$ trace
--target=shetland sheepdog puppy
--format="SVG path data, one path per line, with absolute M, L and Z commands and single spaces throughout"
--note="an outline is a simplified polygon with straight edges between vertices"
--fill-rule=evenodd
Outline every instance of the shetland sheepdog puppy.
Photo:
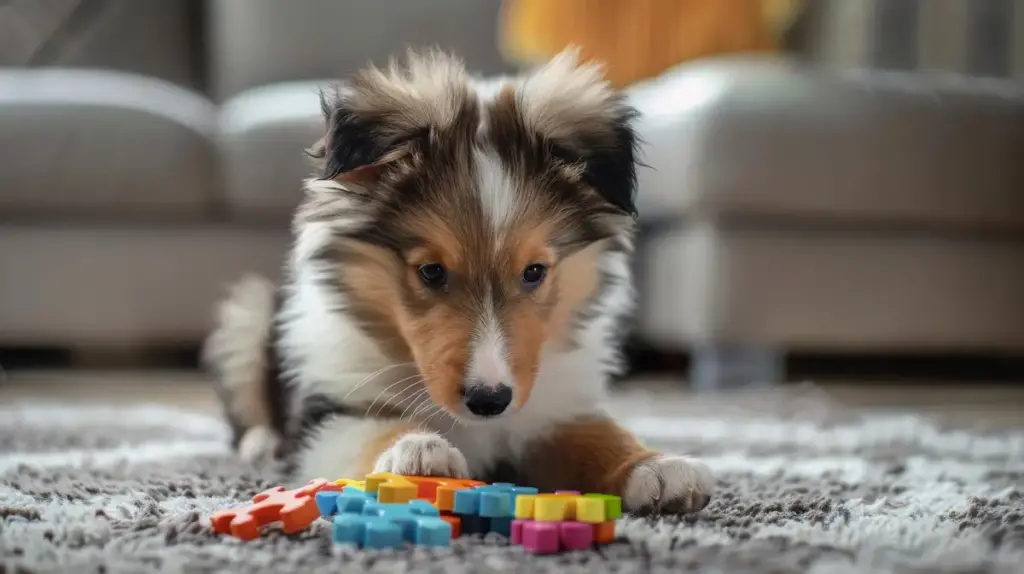
M 541 66 L 515 77 L 482 80 L 469 77 L 461 60 L 439 51 L 414 52 L 386 67 L 368 66 L 321 97 L 326 134 L 307 150 L 317 169 L 293 218 L 294 239 L 280 287 L 258 278 L 241 279 L 221 305 L 217 324 L 203 350 L 243 459 L 283 464 L 296 483 L 313 478 L 359 477 L 376 472 L 512 481 L 541 488 L 618 494 L 628 511 L 692 512 L 706 506 L 714 481 L 703 462 L 650 450 L 602 410 L 609 378 L 619 369 L 622 320 L 633 310 L 631 263 L 637 159 L 636 112 L 606 81 L 599 66 L 581 62 L 571 49 Z

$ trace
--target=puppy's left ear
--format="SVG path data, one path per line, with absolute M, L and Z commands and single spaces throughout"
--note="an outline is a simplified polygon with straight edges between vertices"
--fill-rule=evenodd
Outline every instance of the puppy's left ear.
M 360 180 L 371 179 L 376 176 L 379 170 L 378 164 L 392 147 L 380 134 L 378 122 L 355 113 L 350 105 L 344 88 L 338 88 L 331 95 L 321 92 L 320 99 L 322 112 L 326 123 L 326 134 L 306 150 L 306 154 L 313 159 L 319 179 L 335 179 Z

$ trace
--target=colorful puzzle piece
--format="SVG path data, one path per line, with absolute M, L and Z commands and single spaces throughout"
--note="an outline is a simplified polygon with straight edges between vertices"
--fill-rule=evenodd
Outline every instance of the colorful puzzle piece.
M 460 517 L 450 513 L 453 506 L 455 492 L 462 489 L 485 485 L 483 482 L 465 479 L 400 475 L 388 473 L 380 473 L 371 476 L 365 481 L 342 479 L 334 482 L 345 487 L 343 492 L 326 492 L 318 493 L 316 501 L 323 517 L 328 518 L 346 512 L 361 513 L 364 504 L 368 502 L 399 503 L 419 499 L 425 500 L 431 503 L 441 511 L 440 518 L 451 526 L 452 537 L 459 537 L 462 532 Z M 403 500 L 411 494 L 410 486 L 416 486 L 416 493 L 413 499 Z M 390 501 L 378 499 L 382 493 Z
M 343 488 L 349 488 L 367 491 L 366 480 L 361 480 L 347 479 L 341 478 L 343 479 L 338 479 L 332 482 L 336 485 Z
M 494 483 L 461 490 L 455 492 L 452 512 L 459 516 L 464 534 L 484 534 L 488 532 L 495 532 L 509 537 L 517 498 L 521 496 L 534 495 L 539 491 L 535 488 L 518 486 L 507 483 Z
M 376 493 L 379 501 L 385 503 L 403 503 L 416 498 L 418 491 L 417 485 L 406 477 L 401 475 L 390 473 L 374 473 L 366 476 L 365 484 L 367 492 Z
M 344 512 L 335 516 L 333 522 L 332 538 L 338 543 L 354 543 L 360 547 L 379 548 L 397 548 L 404 542 L 427 546 L 444 546 L 449 544 L 452 537 L 452 527 L 450 523 L 442 519 L 437 508 L 425 500 L 412 500 L 405 503 L 391 503 L 369 502 L 364 505 L 361 513 L 351 512 Z
M 323 490 L 316 493 L 315 501 L 321 516 L 328 518 L 340 513 L 349 512 L 361 513 L 366 503 L 371 502 L 377 502 L 377 497 L 375 493 L 369 493 L 356 488 L 346 487 L 342 491 L 328 490 Z
M 587 548 L 595 543 L 610 543 L 615 537 L 615 519 L 621 516 L 621 498 L 609 495 L 597 494 L 580 495 L 570 491 L 560 491 L 555 493 L 519 496 L 516 501 L 515 518 L 511 525 L 510 539 L 512 544 L 519 544 L 531 552 L 545 554 L 554 552 Z
M 246 540 L 258 538 L 262 527 L 275 522 L 281 522 L 283 532 L 293 533 L 303 530 L 313 523 L 320 514 L 314 495 L 318 492 L 327 489 L 336 489 L 340 487 L 323 479 L 316 479 L 297 489 L 287 490 L 281 486 L 262 492 L 253 497 L 251 505 L 217 512 L 211 516 L 211 526 L 216 533 L 227 534 Z
M 432 503 L 440 510 L 451 512 L 453 508 L 455 495 L 459 491 L 487 484 L 480 481 L 462 479 L 414 476 L 407 476 L 406 478 L 416 484 L 418 489 L 416 498 L 427 500 Z

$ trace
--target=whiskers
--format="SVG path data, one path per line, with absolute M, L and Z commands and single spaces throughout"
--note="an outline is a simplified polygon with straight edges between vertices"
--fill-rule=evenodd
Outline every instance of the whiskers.
M 384 402 L 377 411 L 374 416 L 379 416 L 383 410 L 393 400 L 399 397 L 405 392 L 411 388 L 422 383 L 425 379 L 418 373 L 417 373 L 392 383 L 382 390 L 368 406 L 364 416 L 369 415 L 370 411 L 377 402 L 379 400 L 387 394 L 389 390 L 402 383 L 406 383 L 402 389 L 386 398 Z
M 423 431 L 431 426 L 442 435 L 452 433 L 462 422 L 459 416 L 433 401 L 424 385 L 426 380 L 418 368 L 415 373 L 392 382 L 378 392 L 372 402 L 367 406 L 364 416 L 378 417 L 387 409 L 394 411 L 402 409 L 398 420 L 414 424 Z M 372 384 L 386 373 L 397 368 L 418 367 L 412 362 L 388 365 L 363 378 L 344 395 L 346 399 L 358 390 Z M 451 420 L 451 424 L 447 431 L 440 431 L 439 427 L 446 422 L 446 418 Z
M 421 420 L 417 426 L 421 430 L 433 429 L 443 436 L 453 432 L 457 426 L 461 426 L 461 420 L 459 416 L 440 405 L 434 402 L 428 397 L 419 402 L 423 403 L 409 416 L 409 422 L 413 422 L 417 419 Z M 451 419 L 451 427 L 446 431 L 441 431 L 440 427 L 446 418 Z
M 344 395 L 343 400 L 347 399 L 353 393 L 369 383 L 379 376 L 392 369 L 406 367 L 414 367 L 416 366 L 414 362 L 407 362 L 405 363 L 400 363 L 390 364 L 370 374 L 360 381 L 354 386 Z

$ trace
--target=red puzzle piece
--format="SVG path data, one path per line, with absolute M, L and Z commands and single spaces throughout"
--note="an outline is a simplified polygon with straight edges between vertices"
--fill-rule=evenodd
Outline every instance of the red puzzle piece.
M 214 531 L 220 534 L 229 534 L 244 540 L 252 540 L 259 536 L 260 528 L 280 520 L 284 533 L 294 533 L 305 529 L 319 517 L 320 513 L 315 501 L 315 492 L 322 490 L 341 490 L 342 487 L 324 479 L 313 479 L 305 486 L 292 490 L 286 490 L 282 485 L 262 492 L 253 497 L 252 505 L 216 512 L 211 517 L 211 524 Z

